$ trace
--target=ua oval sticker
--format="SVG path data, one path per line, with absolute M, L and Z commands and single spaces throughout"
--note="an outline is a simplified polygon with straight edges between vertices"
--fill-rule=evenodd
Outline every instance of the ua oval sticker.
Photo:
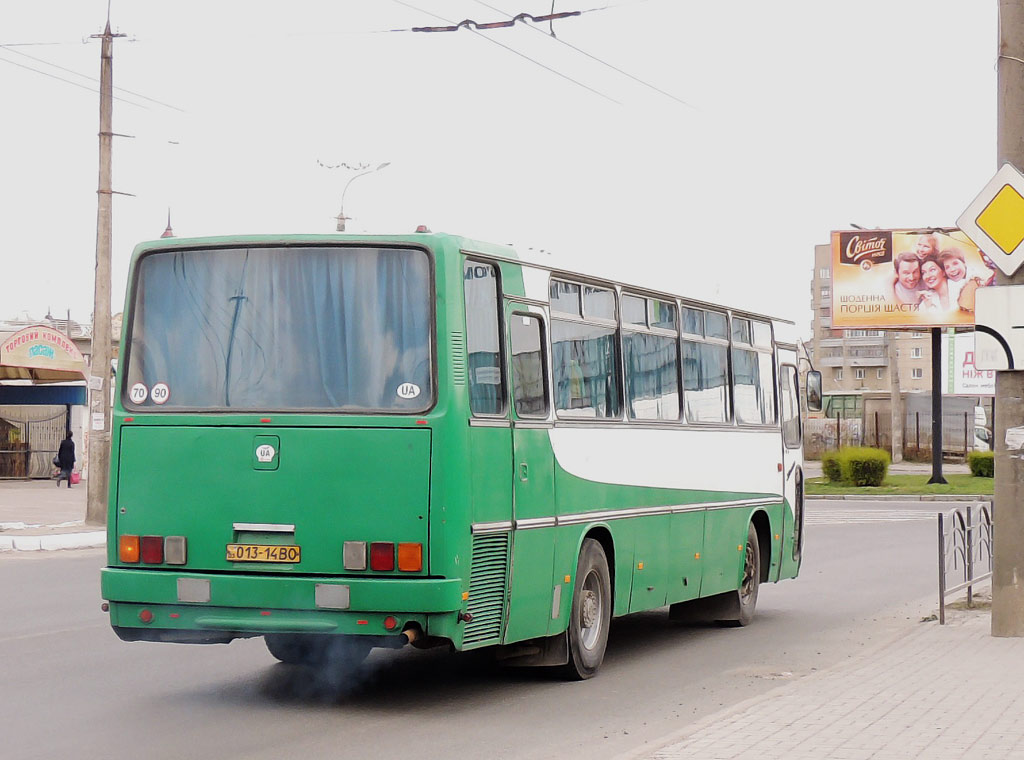
M 268 444 L 263 444 L 258 446 L 255 453 L 258 462 L 265 463 L 273 461 L 276 451 L 274 447 Z
M 404 399 L 412 399 L 418 397 L 420 394 L 421 390 L 418 385 L 411 383 L 403 383 L 398 388 L 396 392 L 398 396 Z

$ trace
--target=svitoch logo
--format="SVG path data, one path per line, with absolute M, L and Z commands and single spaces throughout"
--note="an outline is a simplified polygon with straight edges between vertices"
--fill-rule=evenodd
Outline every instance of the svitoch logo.
M 873 265 L 892 261 L 892 233 L 888 231 L 857 231 L 855 232 L 840 232 L 840 263 L 860 266 L 867 268 Z

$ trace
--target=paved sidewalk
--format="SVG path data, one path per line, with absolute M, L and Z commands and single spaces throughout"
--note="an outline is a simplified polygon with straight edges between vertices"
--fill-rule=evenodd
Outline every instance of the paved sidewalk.
M 52 480 L 0 480 L 0 551 L 29 551 L 86 548 L 106 545 L 104 526 L 85 525 L 86 503 L 86 485 L 85 480 L 69 489 L 64 482 L 57 489 Z
M 948 612 L 945 627 L 933 621 L 919 623 L 895 640 L 834 668 L 818 672 L 706 718 L 665 741 L 660 749 L 648 748 L 629 757 L 665 760 L 684 758 L 691 760 L 775 760 L 801 758 L 840 760 L 905 760 L 909 758 L 986 760 L 1024 758 L 1024 638 L 993 638 L 990 634 L 990 614 L 987 608 Z

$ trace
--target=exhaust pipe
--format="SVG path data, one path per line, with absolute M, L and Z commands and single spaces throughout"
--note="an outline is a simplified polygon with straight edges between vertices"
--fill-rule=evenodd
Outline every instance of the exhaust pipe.
M 411 643 L 415 642 L 423 638 L 422 631 L 417 627 L 410 627 L 403 631 L 398 635 L 386 637 L 382 646 L 392 649 L 400 649 Z

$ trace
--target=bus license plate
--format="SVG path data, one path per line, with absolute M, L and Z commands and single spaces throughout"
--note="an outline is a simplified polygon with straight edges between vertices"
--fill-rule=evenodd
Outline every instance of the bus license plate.
M 228 544 L 226 548 L 226 560 L 234 562 L 263 562 L 296 564 L 300 562 L 301 550 L 299 546 L 291 545 L 262 545 L 240 544 Z

